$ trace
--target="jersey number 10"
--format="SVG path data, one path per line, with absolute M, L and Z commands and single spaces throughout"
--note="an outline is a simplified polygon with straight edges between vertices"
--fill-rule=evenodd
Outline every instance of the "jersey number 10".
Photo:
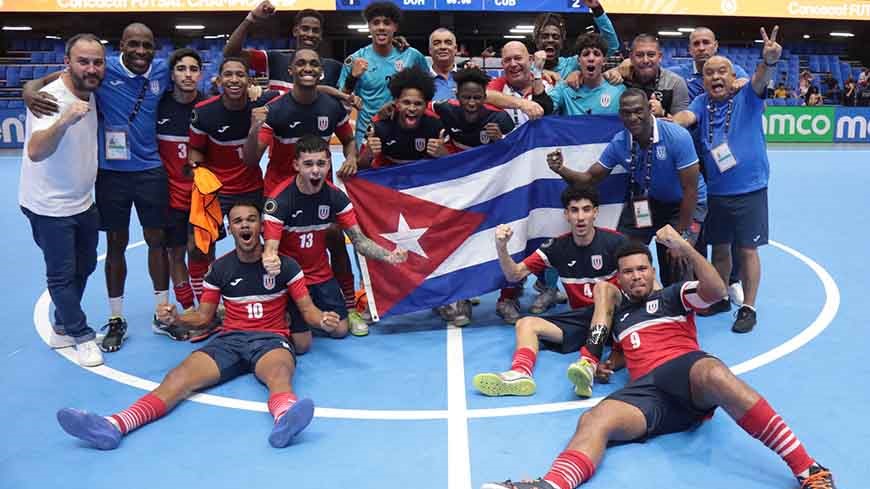
M 249 319 L 259 319 L 263 317 L 263 307 L 261 303 L 251 303 L 246 305 L 247 314 Z

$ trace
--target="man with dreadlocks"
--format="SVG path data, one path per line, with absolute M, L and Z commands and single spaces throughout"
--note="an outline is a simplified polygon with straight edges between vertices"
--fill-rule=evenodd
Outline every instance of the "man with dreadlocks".
M 536 19 L 533 33 L 537 50 L 543 50 L 546 54 L 544 69 L 557 73 L 561 79 L 565 79 L 572 72 L 579 71 L 578 61 L 576 56 L 565 57 L 560 55 L 567 36 L 565 21 L 562 15 L 553 13 L 541 13 Z M 606 56 L 616 55 L 619 49 L 619 40 L 613 25 L 604 11 L 599 0 L 583 0 L 593 15 L 594 22 L 608 46 Z

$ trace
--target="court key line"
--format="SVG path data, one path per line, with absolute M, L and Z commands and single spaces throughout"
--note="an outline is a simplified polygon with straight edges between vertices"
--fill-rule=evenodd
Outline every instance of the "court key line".
M 826 298 L 821 311 L 809 326 L 777 347 L 731 367 L 735 374 L 740 375 L 764 366 L 798 349 L 813 339 L 828 327 L 837 313 L 840 303 L 840 294 L 838 286 L 827 270 L 810 258 L 791 247 L 771 240 L 769 244 L 793 256 L 805 264 L 817 275 L 823 286 Z M 327 418 L 389 420 L 427 420 L 448 419 L 450 415 L 450 395 L 465 402 L 464 370 L 457 368 L 462 365 L 461 347 L 461 334 L 453 340 L 448 329 L 448 410 L 380 410 L 316 407 L 316 416 Z M 603 398 L 592 398 L 583 400 L 498 408 L 466 409 L 466 418 L 478 418 L 538 414 L 593 407 Z M 200 393 L 192 396 L 188 400 L 217 406 L 261 412 L 268 412 L 266 403 L 208 394 Z M 152 381 L 104 365 L 84 370 L 144 390 L 153 390 L 158 384 Z M 37 332 L 47 345 L 51 329 L 49 310 L 51 301 L 47 289 L 39 298 L 34 309 L 33 319 Z M 58 354 L 78 365 L 73 348 L 55 350 Z M 146 244 L 142 241 L 129 245 L 129 250 Z M 462 386 L 461 399 L 458 392 Z M 97 259 L 105 259 L 104 254 Z

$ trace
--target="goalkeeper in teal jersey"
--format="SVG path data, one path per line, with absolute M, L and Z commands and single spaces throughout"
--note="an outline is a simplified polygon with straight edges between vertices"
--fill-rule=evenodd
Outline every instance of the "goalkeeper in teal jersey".
M 395 4 L 388 2 L 373 2 L 364 9 L 363 16 L 367 23 L 372 39 L 372 43 L 351 54 L 346 60 L 339 79 L 338 86 L 347 93 L 354 93 L 362 99 L 364 105 L 357 116 L 355 137 L 358 147 L 362 144 L 371 119 L 383 105 L 392 100 L 388 86 L 391 76 L 405 68 L 417 66 L 426 71 L 430 70 L 423 54 L 410 46 L 401 51 L 392 45 L 401 17 L 401 11 Z

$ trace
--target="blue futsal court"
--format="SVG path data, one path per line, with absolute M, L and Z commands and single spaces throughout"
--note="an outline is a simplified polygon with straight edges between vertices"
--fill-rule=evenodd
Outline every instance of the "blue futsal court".
M 576 356 L 542 352 L 535 373 L 539 393 L 529 398 L 486 398 L 472 389 L 471 378 L 478 372 L 507 370 L 514 346 L 513 331 L 494 314 L 495 294 L 488 294 L 475 309 L 472 326 L 449 330 L 429 311 L 391 318 L 373 327 L 369 337 L 335 340 L 317 337 L 311 352 L 300 357 L 294 387 L 298 394 L 316 401 L 316 418 L 288 449 L 275 450 L 266 441 L 273 421 L 266 408 L 266 390 L 251 374 L 214 388 L 128 436 L 117 450 L 103 453 L 64 434 L 54 418 L 59 407 L 77 407 L 108 415 L 131 404 L 197 346 L 150 333 L 153 300 L 139 224 L 132 225 L 125 307 L 131 337 L 120 352 L 105 355 L 106 365 L 88 371 L 75 364 L 72 349 L 52 351 L 40 336 L 48 334 L 50 309 L 41 255 L 17 206 L 18 156 L 0 156 L 0 206 L 5 239 L 4 308 L 8 312 L 0 354 L 0 489 L 67 487 L 76 489 L 159 488 L 243 488 L 476 489 L 486 481 L 540 477 L 568 441 L 580 413 L 598 400 L 578 401 L 564 372 Z M 763 277 L 758 302 L 759 324 L 751 335 L 731 334 L 731 315 L 697 319 L 702 348 L 724 360 L 772 403 L 815 458 L 832 469 L 840 489 L 866 489 L 870 471 L 861 454 L 870 438 L 870 426 L 862 414 L 870 402 L 867 320 L 867 232 L 870 222 L 866 209 L 870 150 L 834 149 L 771 147 L 770 245 L 761 250 Z M 586 488 L 765 489 L 797 487 L 786 465 L 760 443 L 750 438 L 721 410 L 698 430 L 611 449 Z M 89 282 L 84 302 L 92 326 L 102 326 L 108 313 L 102 262 Z M 608 385 L 595 386 L 595 396 L 604 396 L 622 385 L 628 377 L 623 371 Z M 534 294 L 529 290 L 522 302 L 526 308 Z

